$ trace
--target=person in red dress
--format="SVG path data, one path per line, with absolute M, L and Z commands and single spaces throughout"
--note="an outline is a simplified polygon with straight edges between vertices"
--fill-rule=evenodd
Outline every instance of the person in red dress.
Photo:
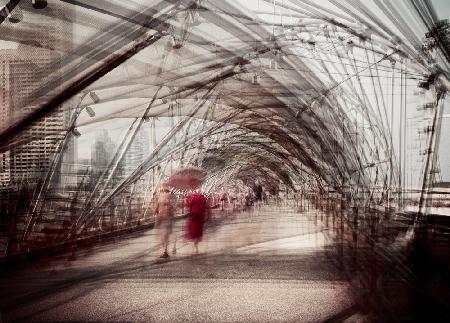
M 187 224 L 186 234 L 186 238 L 194 242 L 195 253 L 198 254 L 198 243 L 202 240 L 204 228 L 204 223 L 209 219 L 210 215 L 210 210 L 208 201 L 204 194 L 200 192 L 190 192 L 186 197 L 186 205 L 188 209 L 189 214 Z

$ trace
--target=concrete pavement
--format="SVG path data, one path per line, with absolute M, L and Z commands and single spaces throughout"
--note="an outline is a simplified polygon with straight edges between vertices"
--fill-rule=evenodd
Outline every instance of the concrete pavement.
M 329 240 L 323 230 L 303 214 L 288 206 L 265 207 L 250 212 L 217 216 L 207 228 L 204 241 L 200 245 L 200 255 L 192 255 L 192 245 L 183 239 L 184 221 L 177 221 L 173 236 L 177 236 L 177 251 L 169 261 L 157 259 L 159 253 L 155 231 L 151 230 L 106 244 L 48 260 L 43 260 L 5 272 L 0 280 L 2 321 L 45 322 L 317 322 L 335 318 L 352 308 L 355 303 L 348 283 L 336 268 L 330 256 L 334 251 L 333 242 Z

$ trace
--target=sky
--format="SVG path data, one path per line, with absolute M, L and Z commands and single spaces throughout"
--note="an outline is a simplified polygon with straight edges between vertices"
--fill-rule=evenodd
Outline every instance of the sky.
M 435 8 L 438 15 L 440 19 L 446 19 L 450 18 L 450 1 L 446 0 L 432 0 L 433 5 Z

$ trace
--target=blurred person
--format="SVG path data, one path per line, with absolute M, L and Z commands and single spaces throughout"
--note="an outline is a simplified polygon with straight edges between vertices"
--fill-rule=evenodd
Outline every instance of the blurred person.
M 262 203 L 264 204 L 268 204 L 268 196 L 266 192 L 262 192 Z
M 220 194 L 220 199 L 221 209 L 223 212 L 225 208 L 225 204 L 228 200 L 228 197 L 226 191 L 224 190 L 222 190 Z
M 262 200 L 263 190 L 263 189 L 260 183 L 258 182 L 257 182 L 254 188 L 255 199 L 256 201 L 260 201 Z
M 246 195 L 243 191 L 239 191 L 238 197 L 239 203 L 240 206 L 242 211 L 245 211 L 246 207 Z
M 253 189 L 254 193 L 254 198 L 256 206 L 257 209 L 259 210 L 263 202 L 263 198 L 264 192 L 261 184 L 257 180 Z
M 189 213 L 188 218 L 187 225 L 186 238 L 194 242 L 194 250 L 197 255 L 198 253 L 198 245 L 201 240 L 203 236 L 204 226 L 205 221 L 209 220 L 210 216 L 210 210 L 207 198 L 205 197 L 203 193 L 194 191 L 189 193 L 186 197 L 186 204 Z
M 174 215 L 176 206 L 176 200 L 175 195 L 171 192 L 170 187 L 168 184 L 165 183 L 161 185 L 156 201 L 155 210 L 155 227 L 157 231 L 162 247 L 163 253 L 159 258 L 168 258 L 169 256 L 168 251 L 169 239 L 172 232 L 173 220 Z
M 246 194 L 245 195 L 245 205 L 247 210 L 250 210 L 253 205 L 254 201 L 253 194 L 248 190 Z
M 237 193 L 235 191 L 231 191 L 229 194 L 229 195 L 231 202 L 232 206 L 232 210 L 235 211 L 237 206 Z

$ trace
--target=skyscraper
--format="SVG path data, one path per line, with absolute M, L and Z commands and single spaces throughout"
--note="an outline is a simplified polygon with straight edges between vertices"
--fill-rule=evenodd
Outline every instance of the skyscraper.
M 0 66 L 1 76 L 0 85 L 2 89 L 2 130 L 14 122 L 30 112 L 36 107 L 30 99 L 33 93 L 40 85 L 40 75 L 46 71 L 44 67 L 38 72 L 33 73 L 37 66 L 48 66 L 55 57 L 50 51 L 35 49 L 31 51 L 20 50 L 20 45 L 17 50 L 9 49 L 0 51 Z M 60 107 L 57 111 L 30 127 L 24 134 L 25 143 L 21 144 L 2 155 L 2 173 L 1 180 L 4 185 L 9 181 L 16 183 L 25 180 L 29 183 L 36 182 L 46 171 L 50 164 L 58 142 L 63 137 L 65 117 Z
M 149 147 L 150 143 L 149 132 L 145 127 L 141 127 L 137 133 L 125 156 L 123 163 L 124 167 L 124 174 L 127 175 L 131 174 L 138 166 L 142 163 L 149 153 Z
M 116 144 L 112 140 L 107 130 L 102 130 L 96 137 L 95 141 L 91 148 L 91 164 L 93 168 L 95 173 L 99 173 L 103 172 L 107 168 L 115 153 L 116 149 Z
M 43 97 L 35 97 L 35 91 L 41 87 L 46 76 L 51 73 L 59 70 L 58 59 L 64 55 L 72 49 L 73 26 L 64 19 L 45 19 L 41 16 L 32 14 L 26 10 L 22 11 L 23 19 L 14 25 L 6 19 L 2 25 L 4 36 L 14 45 L 7 49 L 0 48 L 0 131 L 4 130 L 38 107 L 39 103 L 34 103 L 35 100 Z M 58 143 L 63 137 L 68 118 L 66 114 L 61 107 L 20 134 L 24 141 L 6 153 L 0 155 L 0 187 L 24 181 L 31 183 L 38 181 L 46 172 L 52 161 Z M 59 17 L 63 16 L 67 19 L 75 14 L 74 9 L 64 10 L 62 6 L 57 3 L 51 3 L 51 10 Z M 29 10 L 34 10 L 30 3 L 23 5 L 30 6 Z M 29 28 L 30 32 L 23 32 Z M 19 12 L 20 8 L 14 10 Z

